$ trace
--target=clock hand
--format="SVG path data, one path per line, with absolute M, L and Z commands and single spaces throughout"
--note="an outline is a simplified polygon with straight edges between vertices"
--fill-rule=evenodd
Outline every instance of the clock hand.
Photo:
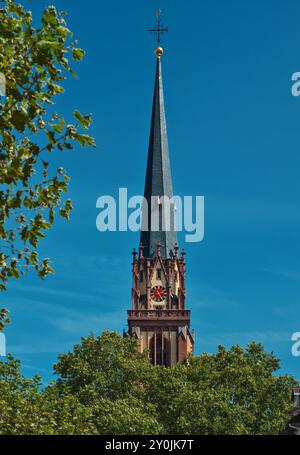
M 163 296 L 163 291 L 161 288 L 159 291 L 158 289 L 159 298 L 161 299 Z

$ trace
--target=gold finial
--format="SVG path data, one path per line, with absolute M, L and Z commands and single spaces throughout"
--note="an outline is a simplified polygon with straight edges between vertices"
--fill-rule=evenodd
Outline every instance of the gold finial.
M 157 17 L 160 17 L 161 15 L 161 11 L 159 8 L 157 11 Z
M 162 54 L 163 56 L 163 52 L 164 52 L 162 47 L 157 47 L 155 50 L 155 56 L 156 54 L 157 58 L 161 58 Z

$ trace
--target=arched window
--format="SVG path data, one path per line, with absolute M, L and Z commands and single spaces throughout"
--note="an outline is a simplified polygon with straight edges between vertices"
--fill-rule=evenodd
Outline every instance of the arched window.
M 155 365 L 170 366 L 170 345 L 169 341 L 163 334 L 163 332 L 156 332 L 152 337 L 150 341 L 150 357 L 151 363 Z
M 179 308 L 178 297 L 177 295 L 172 295 L 171 297 L 171 301 L 172 309 L 177 309 Z

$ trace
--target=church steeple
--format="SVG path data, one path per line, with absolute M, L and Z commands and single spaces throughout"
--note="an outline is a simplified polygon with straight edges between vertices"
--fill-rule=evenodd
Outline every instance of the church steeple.
M 155 51 L 157 60 L 149 146 L 144 198 L 148 201 L 148 214 L 144 209 L 140 246 L 138 252 L 133 250 L 132 275 L 132 309 L 127 311 L 129 334 L 137 338 L 139 352 L 147 350 L 149 358 L 154 365 L 171 366 L 186 359 L 189 354 L 193 352 L 194 340 L 193 335 L 190 331 L 190 311 L 185 308 L 186 293 L 185 278 L 185 255 L 184 251 L 179 255 L 175 226 L 175 205 L 165 203 L 168 197 L 169 202 L 173 195 L 169 156 L 163 92 L 161 61 L 163 50 L 160 46 L 160 34 L 168 30 L 160 24 L 160 12 L 157 14 L 157 24 L 151 31 L 157 32 L 157 42 L 158 46 Z
M 161 57 L 164 51 L 159 46 L 155 51 L 157 59 L 156 66 L 156 73 L 153 100 L 151 124 L 147 166 L 144 196 L 148 203 L 147 230 L 142 231 L 141 236 L 141 242 L 144 248 L 144 257 L 151 258 L 155 255 L 158 242 L 160 242 L 162 257 L 167 258 L 172 257 L 177 240 L 177 237 L 174 225 L 175 215 L 175 209 L 172 203 L 168 213 L 169 207 L 165 207 L 163 203 L 163 196 L 173 198 L 173 193 L 171 173 L 169 156 L 167 131 L 164 102 Z M 169 216 L 170 225 L 165 228 L 162 221 Z M 152 226 L 157 226 L 159 230 L 154 230 Z

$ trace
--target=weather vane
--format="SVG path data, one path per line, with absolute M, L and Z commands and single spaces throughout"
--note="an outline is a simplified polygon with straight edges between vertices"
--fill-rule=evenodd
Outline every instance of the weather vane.
M 149 31 L 156 34 L 157 36 L 157 41 L 158 47 L 160 47 L 161 37 L 161 36 L 164 32 L 168 32 L 168 27 L 163 26 L 161 23 L 161 11 L 162 10 L 158 9 L 157 14 L 157 23 L 153 28 L 149 29 Z

